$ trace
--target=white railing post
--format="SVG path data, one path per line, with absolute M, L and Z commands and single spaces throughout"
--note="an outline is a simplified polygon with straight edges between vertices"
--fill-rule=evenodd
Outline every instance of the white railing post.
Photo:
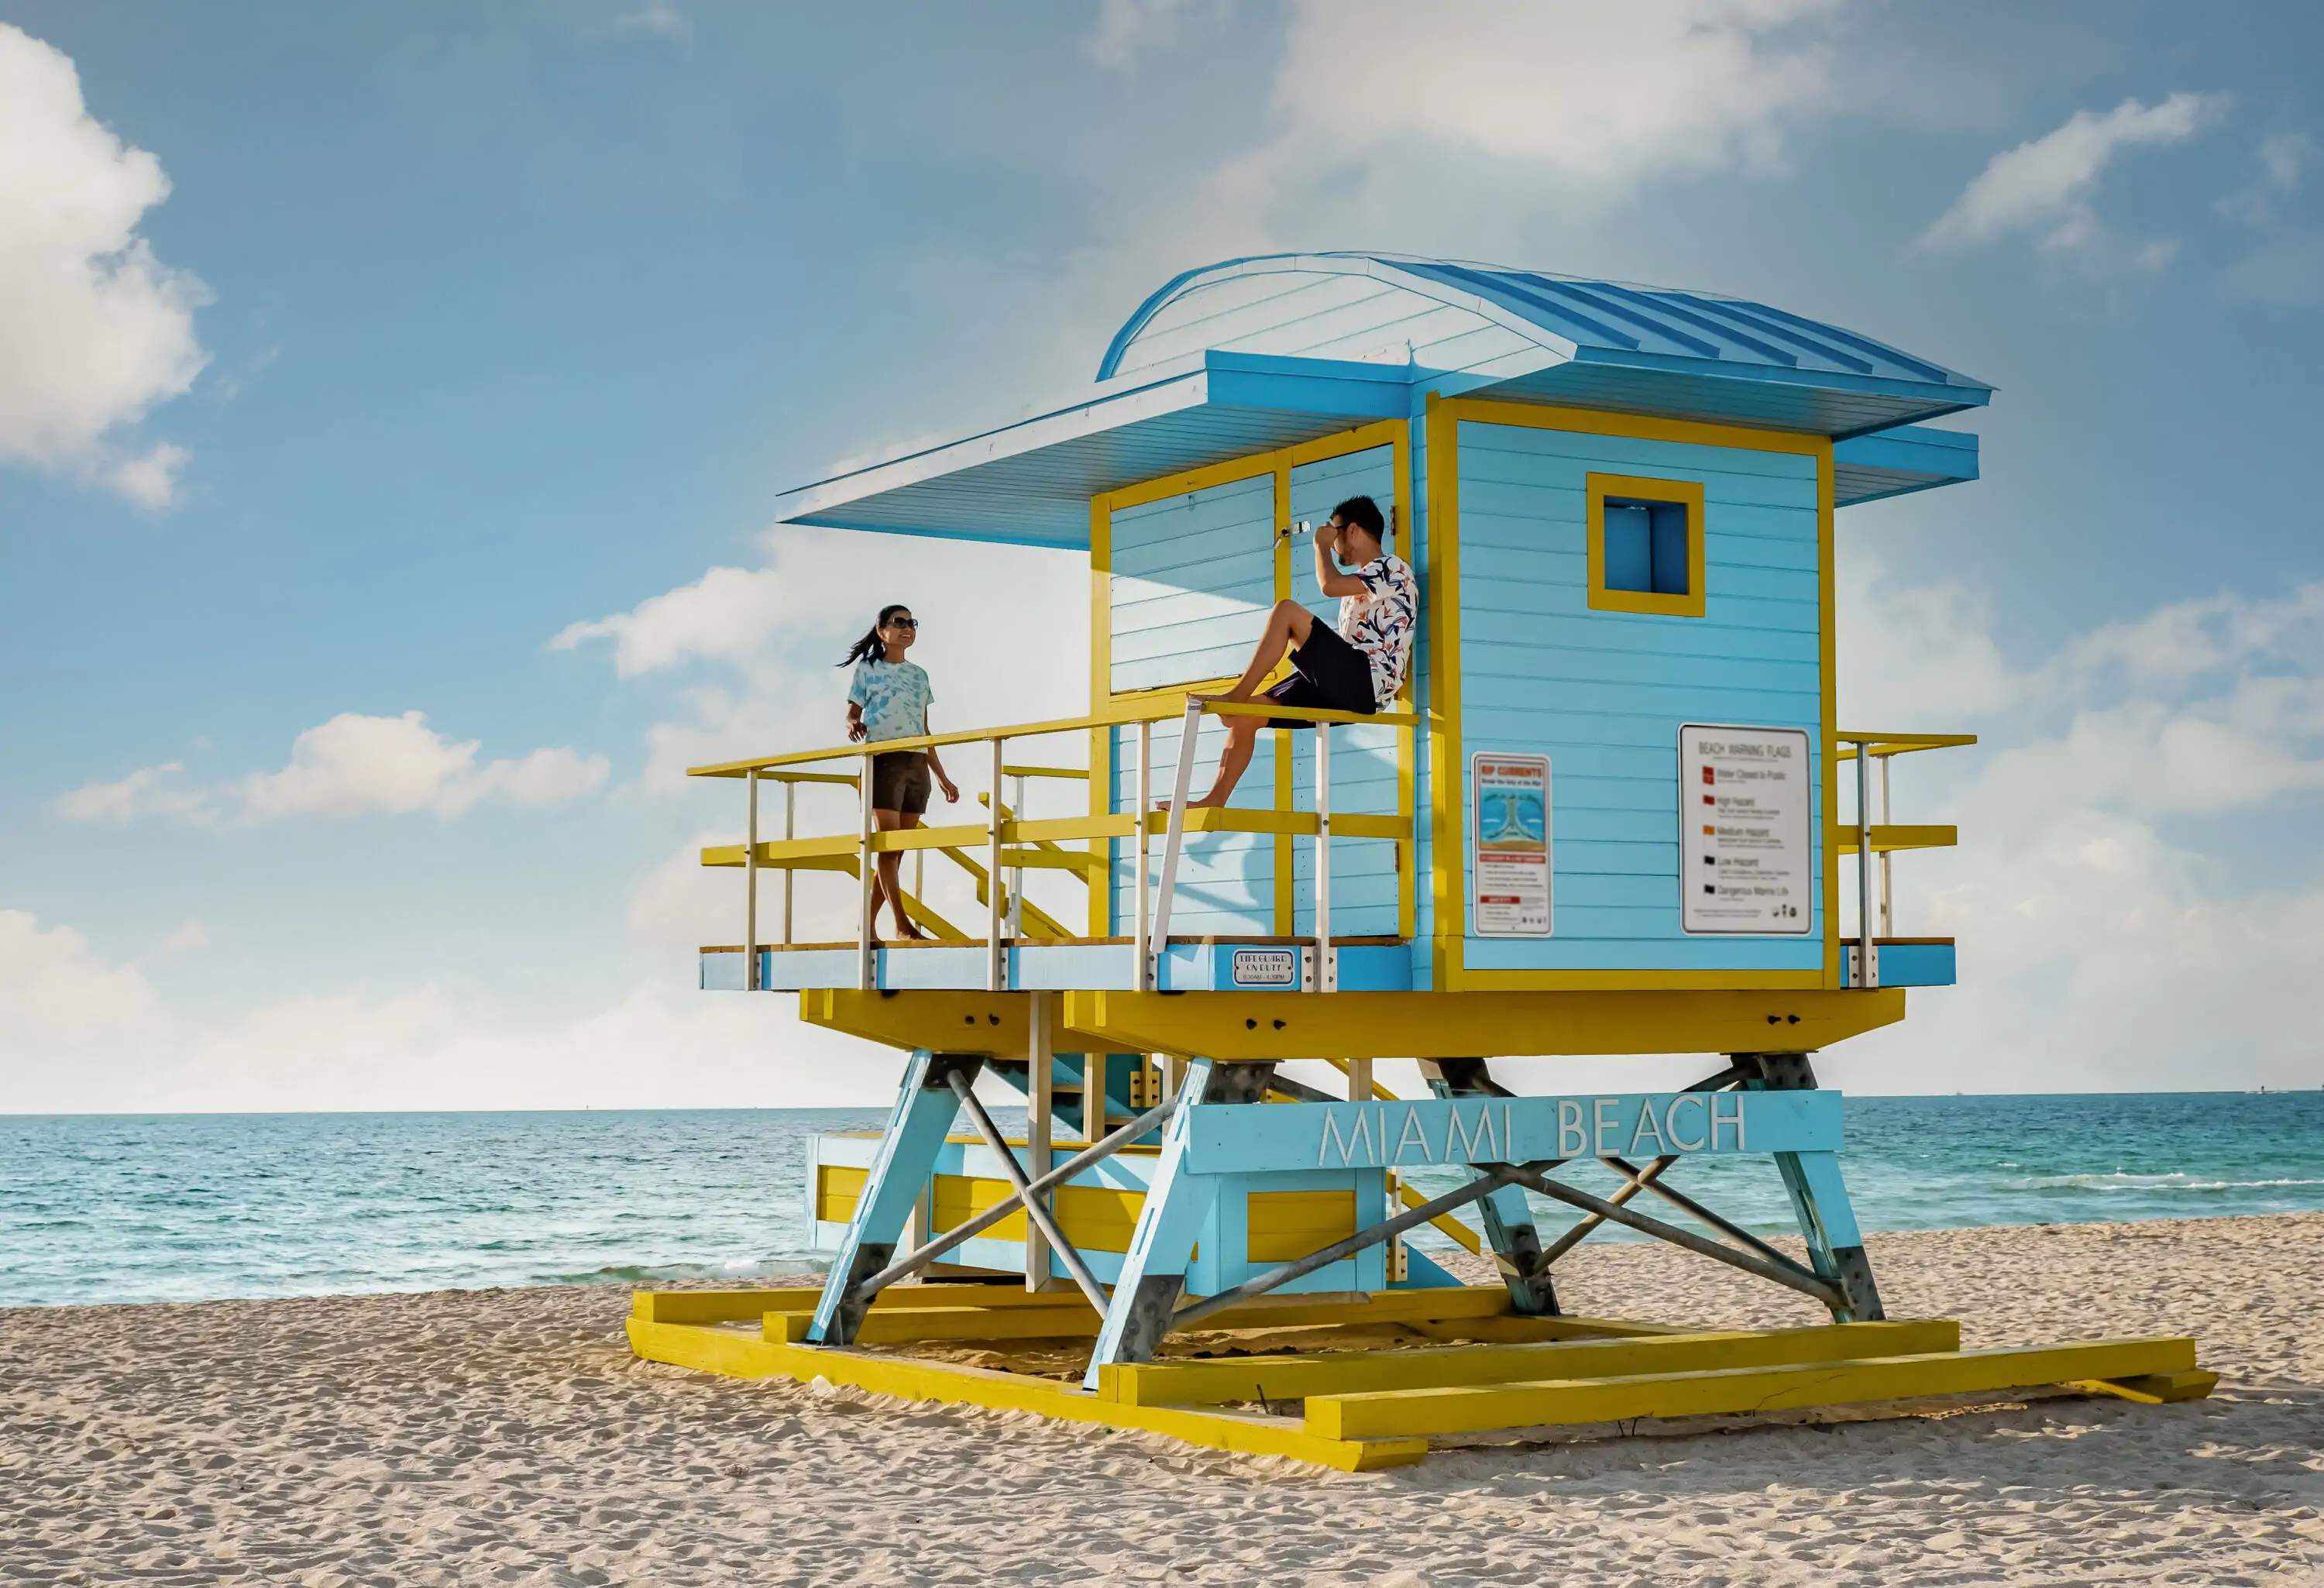
M 783 869 L 780 919 L 781 942 L 788 946 L 793 940 L 793 871 L 788 865 Z M 783 781 L 784 807 L 784 840 L 788 842 L 794 838 L 794 799 L 796 784 L 787 777 Z
M 1152 991 L 1154 984 L 1150 957 L 1150 845 L 1148 818 L 1151 805 L 1152 723 L 1141 720 L 1138 725 L 1138 756 L 1134 789 L 1136 817 L 1133 845 L 1135 863 L 1134 902 L 1135 920 L 1133 930 L 1137 990 Z
M 759 770 L 753 768 L 746 770 L 747 806 L 745 859 L 746 884 L 746 917 L 744 940 L 746 992 L 760 990 L 757 937 L 759 819 Z
M 1022 912 L 1023 869 L 1013 865 L 1010 872 L 1010 899 L 1007 925 L 1009 939 L 1013 942 L 1022 937 Z M 1019 775 L 1011 779 L 1010 814 L 1014 819 L 1025 819 L 1025 779 Z
M 1858 847 L 1859 958 L 1857 985 L 1862 989 L 1878 986 L 1873 893 L 1874 862 L 1870 798 L 1869 744 L 1859 741 L 1857 746 L 1857 787 Z
M 991 743 L 988 835 L 987 991 L 1006 990 L 1002 900 L 1003 774 L 1002 770 L 1005 740 L 996 737 Z
M 859 785 L 860 789 L 858 967 L 858 991 L 872 991 L 875 984 L 875 963 L 873 947 L 873 890 L 875 861 L 870 845 L 875 827 L 874 808 L 873 753 L 867 749 L 859 756 Z
M 1168 930 L 1177 870 L 1183 843 L 1185 807 L 1190 795 L 1192 771 L 1203 708 L 1201 701 L 1190 698 L 1186 706 L 1176 765 L 1174 770 L 1174 796 L 1166 829 L 1164 856 L 1154 919 L 1148 948 L 1147 986 L 1158 990 L 1158 962 L 1167 952 Z
M 1028 998 L 1028 1095 L 1027 1174 L 1033 1180 L 1046 1176 L 1052 1168 L 1055 1066 L 1050 994 L 1036 991 Z M 1029 1292 L 1044 1289 L 1051 1277 L 1050 1254 L 1045 1232 L 1028 1214 L 1025 1254 L 1025 1287 Z M 1043 1193 L 1045 1204 L 1054 1209 L 1054 1195 Z
M 1330 722 L 1316 723 L 1315 811 L 1317 822 L 1314 863 L 1316 985 L 1320 992 L 1337 992 L 1336 966 L 1332 949 L 1331 898 Z
M 1879 885 L 1881 936 L 1887 938 L 1894 937 L 1892 855 L 1885 851 L 1879 857 L 1880 870 Z M 1889 754 L 1879 759 L 1880 806 L 1880 821 L 1884 826 L 1893 821 L 1890 802 L 1890 771 L 1895 757 Z

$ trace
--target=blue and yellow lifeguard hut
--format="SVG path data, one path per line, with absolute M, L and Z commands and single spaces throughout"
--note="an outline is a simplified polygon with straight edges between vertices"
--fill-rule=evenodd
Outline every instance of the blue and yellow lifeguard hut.
M 1953 982 L 1952 942 L 1895 932 L 1888 857 L 1956 836 L 1888 819 L 1890 760 L 1968 736 L 1843 731 L 1834 718 L 1834 539 L 1840 508 L 1976 478 L 1977 438 L 1927 422 L 1987 404 L 1987 384 L 1858 333 L 1753 301 L 1444 261 L 1333 253 L 1241 259 L 1181 274 L 1139 306 L 1102 354 L 1094 386 L 1045 413 L 806 486 L 781 499 L 783 522 L 1053 548 L 1090 559 L 1088 713 L 879 745 L 942 744 L 986 787 L 977 822 L 875 833 L 859 746 L 801 750 L 695 770 L 745 784 L 746 834 L 702 858 L 743 872 L 741 942 L 702 951 L 705 988 L 797 994 L 804 1018 L 908 1053 L 887 1130 L 818 1141 L 808 1195 L 834 1264 L 823 1290 L 641 1293 L 631 1332 L 641 1353 L 688 1365 L 1016 1408 L 1358 1468 L 1418 1459 L 1431 1439 L 1551 1424 L 1763 1410 L 2066 1382 L 2157 1400 L 2207 1390 L 2186 1339 L 1963 1353 L 1950 1320 L 1887 1320 L 1845 1189 L 1840 1097 L 1816 1084 L 1813 1052 L 1904 1017 L 1907 990 Z M 1375 498 L 1424 592 L 1414 659 L 1396 708 L 1368 716 L 1219 703 L 1277 600 L 1323 601 L 1299 534 L 1355 494 Z M 1833 1322 L 1785 1331 L 1683 1331 L 1563 1313 L 1555 1261 L 1609 1222 L 1813 1297 Z M 878 944 L 866 902 L 874 853 L 930 854 L 972 877 L 982 919 L 952 921 L 913 895 L 927 943 Z M 1768 1156 L 1804 1238 L 1795 1256 L 1683 1190 L 1690 1157 Z M 1236 711 L 1314 723 L 1269 732 L 1229 809 L 1185 811 Z M 853 941 L 793 941 L 792 874 L 805 870 L 855 879 Z M 1595 1055 L 1704 1054 L 1703 1079 L 1666 1094 L 1591 1090 Z M 852 832 L 801 836 L 793 799 L 801 782 L 852 786 L 862 805 Z M 1402 1236 L 1426 1223 L 1493 1260 L 1499 1283 L 1465 1287 Z M 939 1343 L 1047 1343 L 1020 1371 L 957 1366 Z M 1555 1094 L 1517 1095 L 1492 1066 L 1506 1055 L 1557 1057 Z M 1028 1129 L 1010 1139 L 974 1096 L 982 1075 L 1025 1093 Z M 1416 1058 L 1432 1094 L 1397 1099 L 1371 1076 L 1383 1057 Z M 1038 908 L 1024 879 L 1054 872 L 1086 890 L 1084 909 Z M 1325 1060 L 1347 1078 L 1343 1098 L 1281 1074 L 1294 1059 Z M 1585 1159 L 1622 1177 L 1601 1196 L 1554 1172 Z M 1036 817 L 1027 790 L 1063 784 L 1078 809 Z M 1545 1240 L 1530 1196 L 1582 1215 Z

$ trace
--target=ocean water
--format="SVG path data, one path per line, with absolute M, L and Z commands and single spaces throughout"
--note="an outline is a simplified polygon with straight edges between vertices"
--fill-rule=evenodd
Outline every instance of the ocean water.
M 770 1110 L 496 1113 L 0 1117 L 0 1306 L 211 1298 L 586 1282 L 615 1284 L 818 1271 L 822 1258 L 807 1245 L 807 1140 L 822 1130 L 877 1130 L 884 1110 Z M 2324 1093 L 1850 1099 L 1844 1166 L 1860 1223 L 1874 1231 L 2324 1210 Z M 1790 1211 L 1770 1162 L 1698 1159 L 1674 1169 L 1671 1182 L 1757 1231 L 1789 1233 Z M 1596 1165 L 1566 1171 L 1585 1187 L 1613 1183 Z M 1562 1228 L 1570 1215 L 1544 1204 L 1544 1228 Z

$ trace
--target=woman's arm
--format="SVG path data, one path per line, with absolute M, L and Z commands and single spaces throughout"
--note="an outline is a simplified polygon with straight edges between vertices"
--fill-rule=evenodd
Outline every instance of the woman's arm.
M 850 700 L 847 710 L 848 737 L 853 742 L 859 742 L 864 739 L 868 731 L 862 722 L 861 704 Z
M 958 789 L 944 769 L 936 747 L 931 746 L 927 752 L 930 770 L 948 803 L 956 803 L 959 798 Z M 936 731 L 927 723 L 924 713 L 923 725 L 926 732 L 932 734 Z

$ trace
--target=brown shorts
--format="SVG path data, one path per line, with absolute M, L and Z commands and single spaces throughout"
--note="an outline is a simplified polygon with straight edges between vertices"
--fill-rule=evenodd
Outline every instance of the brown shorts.
M 924 814 L 928 804 L 932 780 L 926 752 L 890 752 L 872 756 L 872 803 L 874 809 L 898 812 L 916 816 Z

